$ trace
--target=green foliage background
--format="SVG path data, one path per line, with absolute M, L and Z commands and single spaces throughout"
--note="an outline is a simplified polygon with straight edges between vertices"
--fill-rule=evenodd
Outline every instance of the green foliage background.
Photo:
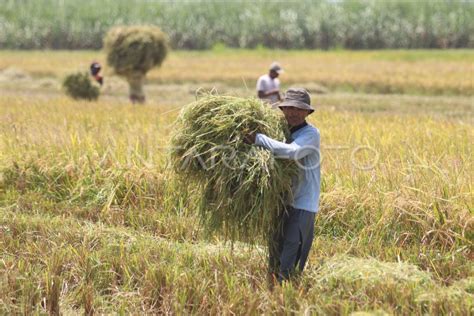
M 158 26 L 169 35 L 173 47 L 181 49 L 204 49 L 223 44 L 230 47 L 253 48 L 259 46 L 290 49 L 313 48 L 328 49 L 337 48 L 360 49 L 393 48 L 474 48 L 474 4 L 469 1 L 404 1 L 400 0 L 388 1 L 309 0 L 289 1 L 185 1 L 105 0 L 101 1 L 87 0 L 78 1 L 70 0 L 2 0 L 0 7 L 0 49 L 98 49 L 102 47 L 102 38 L 106 31 L 114 25 L 153 24 Z

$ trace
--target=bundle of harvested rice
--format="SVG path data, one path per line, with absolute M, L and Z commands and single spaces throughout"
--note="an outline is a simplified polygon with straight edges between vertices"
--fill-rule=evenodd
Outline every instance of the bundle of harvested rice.
M 128 81 L 130 99 L 134 102 L 143 103 L 145 100 L 145 95 L 143 90 L 146 74 L 153 68 L 160 67 L 168 53 L 168 38 L 158 27 L 154 26 L 117 26 L 108 31 L 104 39 L 104 47 L 107 54 L 107 62 L 117 75 L 124 77 Z
M 201 220 L 208 233 L 221 233 L 226 239 L 243 241 L 253 243 L 262 238 L 267 238 L 277 226 L 278 220 L 289 197 L 290 192 L 291 178 L 297 173 L 297 166 L 289 160 L 277 159 L 267 150 L 244 142 L 245 136 L 253 132 L 263 133 L 275 139 L 283 141 L 288 133 L 287 125 L 282 115 L 270 109 L 259 100 L 225 96 L 216 96 L 208 95 L 183 108 L 178 120 L 172 140 L 171 162 L 175 171 L 183 181 L 184 189 L 192 185 L 197 191 L 199 203 L 198 207 Z
M 75 99 L 82 99 L 91 101 L 93 100 L 97 100 L 100 94 L 99 87 L 93 83 L 90 79 L 89 74 L 85 72 L 78 72 L 67 75 L 63 82 L 63 87 L 65 90 L 66 94 Z

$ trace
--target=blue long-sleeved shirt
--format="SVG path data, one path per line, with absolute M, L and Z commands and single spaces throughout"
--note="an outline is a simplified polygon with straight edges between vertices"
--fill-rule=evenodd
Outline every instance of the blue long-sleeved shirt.
M 320 134 L 318 129 L 308 124 L 292 133 L 290 142 L 289 144 L 277 141 L 262 134 L 257 134 L 255 144 L 263 147 L 269 150 L 278 158 L 295 160 L 299 168 L 298 176 L 292 180 L 292 191 L 293 199 L 290 204 L 293 208 L 301 209 L 312 212 L 317 212 L 319 208 L 320 184 Z

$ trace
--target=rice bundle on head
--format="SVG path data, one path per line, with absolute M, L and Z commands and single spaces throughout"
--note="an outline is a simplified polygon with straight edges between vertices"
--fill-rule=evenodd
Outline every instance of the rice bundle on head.
M 104 39 L 104 47 L 107 54 L 107 62 L 118 76 L 123 76 L 129 84 L 129 95 L 132 102 L 137 103 L 141 103 L 145 102 L 145 95 L 143 90 L 146 74 L 153 68 L 161 66 L 168 53 L 168 38 L 158 27 L 154 26 L 117 26 L 108 31 Z
M 258 100 L 226 96 L 216 96 L 208 95 L 184 107 L 178 119 L 172 141 L 171 161 L 175 171 L 182 179 L 181 183 L 187 188 L 190 184 L 197 190 L 199 203 L 198 210 L 207 233 L 220 233 L 227 239 L 253 243 L 269 236 L 278 226 L 280 216 L 289 197 L 292 176 L 297 173 L 297 166 L 289 160 L 277 159 L 267 150 L 244 142 L 245 136 L 253 132 L 263 133 L 275 139 L 283 141 L 288 133 L 287 125 L 283 117 Z

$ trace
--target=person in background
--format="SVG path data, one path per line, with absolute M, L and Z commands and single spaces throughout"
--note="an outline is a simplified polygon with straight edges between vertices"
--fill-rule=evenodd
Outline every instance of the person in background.
M 95 61 L 91 63 L 90 67 L 90 71 L 91 75 L 95 80 L 97 82 L 102 86 L 103 84 L 103 77 L 100 73 L 101 69 L 101 64 Z
M 291 134 L 290 139 L 285 143 L 270 138 L 264 134 L 254 133 L 246 136 L 245 142 L 266 148 L 277 158 L 294 160 L 299 168 L 298 174 L 292 181 L 292 199 L 285 207 L 286 211 L 281 219 L 280 228 L 269 242 L 269 275 L 280 282 L 290 279 L 292 275 L 303 270 L 309 254 L 313 240 L 315 217 L 319 207 L 321 177 L 320 168 L 320 131 L 306 121 L 307 116 L 314 112 L 311 102 L 309 93 L 304 88 L 289 88 L 285 95 L 285 99 L 278 106 L 282 111 L 289 126 Z
M 280 93 L 280 82 L 278 78 L 280 74 L 284 72 L 280 65 L 276 62 L 273 62 L 270 66 L 268 74 L 263 75 L 259 77 L 256 88 L 258 97 L 274 107 L 276 107 L 276 104 L 282 99 Z

